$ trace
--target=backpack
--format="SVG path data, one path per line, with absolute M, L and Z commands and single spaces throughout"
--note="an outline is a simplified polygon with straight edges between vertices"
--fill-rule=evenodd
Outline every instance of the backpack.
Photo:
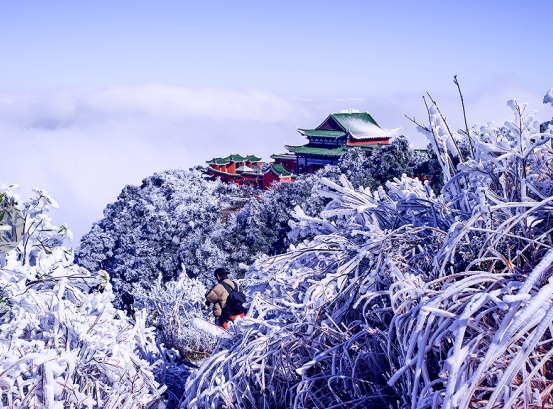
M 242 291 L 236 290 L 237 286 L 236 283 L 233 282 L 235 289 L 231 289 L 233 288 L 228 284 L 222 281 L 220 283 L 226 290 L 229 294 L 226 304 L 229 308 L 230 316 L 238 315 L 246 312 L 245 307 L 244 309 L 243 303 L 246 302 L 246 296 Z

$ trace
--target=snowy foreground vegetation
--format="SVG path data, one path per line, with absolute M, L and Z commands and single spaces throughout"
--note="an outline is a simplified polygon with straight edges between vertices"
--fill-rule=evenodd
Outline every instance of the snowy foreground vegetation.
M 313 236 L 285 254 L 259 259 L 245 275 L 252 301 L 249 316 L 242 320 L 233 338 L 223 340 L 208 361 L 188 379 L 183 408 L 233 407 L 248 408 L 311 408 L 366 407 L 383 408 L 552 407 L 553 380 L 553 284 L 552 215 L 553 203 L 551 126 L 543 130 L 530 112 L 513 100 L 508 102 L 516 117 L 507 124 L 509 132 L 496 130 L 492 122 L 483 127 L 451 133 L 436 105 L 430 106 L 430 126 L 419 128 L 431 140 L 442 166 L 445 184 L 439 196 L 425 183 L 406 177 L 387 183 L 387 190 L 355 189 L 345 176 L 337 183 L 324 179 L 320 194 L 332 200 L 316 218 L 296 208 L 292 234 Z M 553 89 L 543 100 L 553 104 Z
M 166 387 L 155 381 L 166 367 L 168 359 L 160 347 L 156 346 L 153 330 L 145 327 L 143 316 L 139 315 L 133 321 L 112 306 L 113 295 L 108 275 L 103 271 L 92 273 L 74 264 L 72 251 L 63 247 L 64 240 L 72 235 L 65 226 L 55 227 L 46 214 L 50 206 L 58 206 L 44 191 L 36 190 L 36 198 L 22 203 L 13 192 L 14 186 L 0 193 L 1 212 L 6 216 L 18 208 L 24 220 L 24 233 L 18 246 L 7 254 L 0 254 L 0 395 L 0 408 L 141 408 L 161 402 L 161 395 Z
M 430 125 L 418 127 L 433 144 L 433 161 L 414 155 L 402 138 L 369 160 L 353 151 L 336 167 L 329 167 L 311 177 L 278 186 L 260 196 L 204 179 L 199 171 L 165 171 L 146 179 L 141 187 L 127 187 L 83 241 L 75 264 L 72 249 L 64 247 L 71 234 L 65 225 L 54 226 L 46 211 L 57 204 L 44 191 L 36 190 L 36 199 L 21 201 L 11 188 L 0 190 L 0 214 L 18 209 L 25 223 L 18 247 L 0 257 L 0 408 L 182 408 L 478 408 L 553 407 L 553 283 L 553 233 L 552 124 L 541 124 L 514 100 L 508 102 L 516 117 L 502 129 L 493 124 L 452 133 L 435 104 L 429 107 Z M 202 300 L 214 267 L 224 265 L 238 274 L 240 261 L 251 264 L 244 277 L 237 280 L 250 296 L 249 315 L 228 331 L 229 337 L 216 341 L 191 327 L 192 317 L 211 317 Z M 209 357 L 192 373 L 182 357 Z M 436 184 L 409 177 L 423 170 Z M 553 105 L 553 89 L 543 101 Z M 443 177 L 434 173 L 437 160 Z
M 292 183 L 282 183 L 263 193 L 250 189 L 207 180 L 201 169 L 163 171 L 144 179 L 140 186 L 126 186 L 115 202 L 105 208 L 103 217 L 83 238 L 75 256 L 75 262 L 91 271 L 105 270 L 109 275 L 115 296 L 114 305 L 123 309 L 130 315 L 141 310 L 146 318 L 146 325 L 155 328 L 158 342 L 179 352 L 179 358 L 196 359 L 209 356 L 217 341 L 191 326 L 192 318 L 198 316 L 208 320 L 213 319 L 211 310 L 205 307 L 205 293 L 214 283 L 213 270 L 222 265 L 240 278 L 245 272 L 238 265 L 251 264 L 260 256 L 282 254 L 292 245 L 301 242 L 302 237 L 289 237 L 290 228 L 288 224 L 295 206 L 300 204 L 306 215 L 317 217 L 331 199 L 318 195 L 322 177 L 337 181 L 342 173 L 346 174 L 355 186 L 378 186 L 389 178 L 405 173 L 412 175 L 432 166 L 428 156 L 414 152 L 407 138 L 399 137 L 377 154 L 368 158 L 361 150 L 354 149 L 343 155 L 338 166 L 328 167 L 312 175 L 304 175 Z M 170 397 L 169 408 L 182 396 L 183 384 L 174 377 L 165 394 Z M 241 286 L 248 283 L 240 280 Z

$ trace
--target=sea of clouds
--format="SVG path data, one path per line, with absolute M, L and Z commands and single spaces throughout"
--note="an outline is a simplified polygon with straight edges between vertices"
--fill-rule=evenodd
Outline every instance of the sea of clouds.
M 157 171 L 179 167 L 187 168 L 204 164 L 207 159 L 232 153 L 261 155 L 268 162 L 271 154 L 285 152 L 284 144 L 301 144 L 306 142 L 296 131 L 296 127 L 309 128 L 317 126 L 329 113 L 351 108 L 369 112 L 385 128 L 402 128 L 402 133 L 410 137 L 415 147 L 425 147 L 427 143 L 404 114 L 424 123 L 427 118 L 421 95 L 396 93 L 385 97 L 357 98 L 310 98 L 282 95 L 263 89 L 192 88 L 158 83 L 109 86 L 101 89 L 77 88 L 61 88 L 46 92 L 0 94 L 0 183 L 19 183 L 21 197 L 29 197 L 32 186 L 46 189 L 58 202 L 61 208 L 54 213 L 54 221 L 59 224 L 66 222 L 76 235 L 73 245 L 77 245 L 81 236 L 89 230 L 93 222 L 99 220 L 107 203 L 113 202 L 125 184 L 140 184 L 141 180 Z M 516 81 L 492 83 L 464 97 L 470 124 L 483 124 L 492 119 L 499 125 L 512 116 L 505 102 L 514 97 L 540 112 L 538 118 L 543 121 L 552 118 L 551 108 L 542 105 L 543 95 L 549 88 L 540 93 L 528 89 Z M 454 129 L 463 126 L 459 97 L 452 93 L 433 95 Z

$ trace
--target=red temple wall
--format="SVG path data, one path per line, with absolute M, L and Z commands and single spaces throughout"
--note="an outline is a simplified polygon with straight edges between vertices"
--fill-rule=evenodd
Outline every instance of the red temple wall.
M 291 176 L 284 177 L 280 178 L 273 173 L 274 172 L 268 172 L 263 175 L 263 190 L 267 190 L 274 181 L 281 182 L 285 181 L 290 182 L 292 181 Z
M 275 164 L 280 164 L 284 166 L 288 171 L 291 171 L 297 174 L 297 164 L 295 159 L 275 159 Z

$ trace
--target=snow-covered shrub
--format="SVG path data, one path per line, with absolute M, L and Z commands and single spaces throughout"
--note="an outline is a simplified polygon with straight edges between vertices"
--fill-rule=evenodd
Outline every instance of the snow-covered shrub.
M 351 184 L 356 188 L 362 186 L 365 188 L 375 189 L 386 182 L 402 175 L 413 176 L 415 166 L 422 164 L 414 163 L 414 159 L 421 163 L 421 159 L 415 152 L 410 145 L 409 138 L 402 135 L 395 138 L 387 145 L 383 145 L 381 149 L 376 153 L 367 156 L 365 151 L 358 148 L 353 149 L 344 153 L 340 158 L 338 166 L 341 174 L 346 175 Z
M 146 288 L 141 285 L 135 285 L 133 308 L 145 318 L 145 325 L 152 326 L 156 329 L 156 340 L 166 355 L 166 367 L 158 381 L 168 387 L 164 394 L 168 408 L 176 408 L 184 393 L 185 383 L 190 371 L 189 361 L 202 359 L 209 355 L 213 349 L 216 340 L 193 327 L 191 321 L 194 316 L 202 317 L 207 320 L 212 319 L 212 314 L 205 304 L 206 286 L 198 279 L 190 279 L 184 270 L 177 281 L 163 282 L 160 276 L 154 283 L 146 285 Z M 154 362 L 161 357 L 155 356 Z
M 401 238 L 408 237 L 413 244 L 421 241 L 417 234 L 406 231 L 393 231 L 396 218 L 407 215 L 409 209 L 396 209 L 394 201 L 383 192 L 355 191 L 344 176 L 340 179 L 345 188 L 325 178 L 320 181 L 333 190 L 324 194 L 335 198 L 322 213 L 326 219 L 344 215 L 350 216 L 337 222 L 308 216 L 297 206 L 295 213 L 298 222 L 292 224 L 294 234 L 317 235 L 314 239 L 300 244 L 286 254 L 258 260 L 246 276 L 252 300 L 252 313 L 241 322 L 242 333 L 226 343 L 226 348 L 211 357 L 210 361 L 192 375 L 187 384 L 187 408 L 199 408 L 222 403 L 228 405 L 235 399 L 238 407 L 324 407 L 341 402 L 374 403 L 375 407 L 385 407 L 389 398 L 398 396 L 381 374 L 390 371 L 386 351 L 386 333 L 391 317 L 389 308 L 369 309 L 375 316 L 367 319 L 364 315 L 364 304 L 386 296 L 390 280 L 378 267 L 385 268 L 388 257 L 403 254 L 409 245 L 400 243 Z M 423 198 L 434 195 L 431 188 L 415 179 L 403 178 L 400 188 L 410 188 Z M 338 201 L 343 198 L 347 206 Z M 427 243 L 434 244 L 430 236 Z
M 544 122 L 540 127 L 540 131 L 543 132 L 550 132 L 553 127 L 553 118 L 552 120 Z M 543 103 L 546 104 L 551 104 L 553 107 L 553 89 L 552 89 L 544 96 Z
M 205 305 L 206 286 L 198 279 L 190 279 L 184 271 L 177 280 L 164 283 L 160 277 L 152 284 L 145 288 L 137 285 L 133 293 L 135 298 L 134 309 L 147 311 L 148 323 L 158 329 L 157 338 L 167 348 L 173 348 L 191 356 L 205 354 L 213 349 L 215 340 L 191 327 L 191 321 L 194 316 L 199 316 L 208 320 L 212 318 L 211 311 Z
M 309 175 L 301 175 L 292 183 L 281 183 L 275 184 L 268 190 L 264 191 L 259 200 L 254 199 L 243 209 L 237 215 L 237 228 L 236 233 L 240 238 L 243 244 L 247 245 L 248 251 L 248 257 L 243 261 L 249 263 L 259 256 L 280 254 L 286 251 L 291 242 L 288 236 L 289 230 L 288 222 L 295 206 L 301 206 L 306 213 L 315 216 L 323 209 L 327 200 L 316 195 L 319 178 L 319 174 L 331 175 L 337 173 L 335 167 L 328 167 L 317 172 L 317 176 Z
M 420 128 L 431 140 L 444 172 L 444 184 L 441 195 L 435 195 L 428 183 L 405 177 L 387 183 L 387 190 L 355 189 L 344 176 L 338 183 L 323 179 L 326 189 L 320 193 L 332 199 L 318 218 L 310 216 L 297 207 L 292 234 L 316 236 L 282 255 L 258 260 L 248 273 L 252 299 L 251 314 L 242 321 L 239 332 L 188 379 L 185 407 L 283 407 L 306 408 L 319 407 L 484 408 L 547 407 L 553 405 L 551 394 L 553 343 L 553 245 L 551 241 L 553 198 L 551 129 L 541 134 L 539 122 L 514 100 L 508 102 L 516 118 L 506 124 L 514 138 L 508 138 L 491 124 L 469 130 L 468 154 L 457 145 L 461 134 L 451 133 L 436 105 L 429 106 L 430 125 Z
M 205 284 L 213 281 L 212 271 L 222 265 L 231 270 L 245 258 L 245 248 L 236 235 L 229 233 L 234 230 L 233 217 L 228 218 L 223 224 L 223 207 L 233 200 L 248 200 L 242 197 L 242 191 L 233 186 L 206 180 L 203 173 L 197 170 L 168 170 L 144 179 L 141 187 L 127 185 L 114 203 L 108 205 L 104 211 L 104 218 L 93 225 L 91 231 L 82 238 L 80 246 L 76 253 L 76 263 L 93 271 L 101 269 L 109 272 L 118 300 L 122 293 L 132 294 L 135 282 L 144 285 L 155 282 L 160 272 L 164 281 L 177 280 L 183 264 L 190 276 L 199 277 Z M 132 296 L 129 299 L 125 304 L 132 304 Z
M 45 192 L 35 188 L 36 198 L 23 202 L 11 191 L 0 191 L 0 200 L 18 208 L 24 220 L 24 233 L 18 246 L 8 253 L 0 255 L 0 292 L 2 311 L 0 322 L 0 407 L 15 408 L 142 408 L 153 407 L 164 389 L 154 379 L 154 367 L 140 357 L 156 348 L 152 330 L 132 322 L 112 305 L 113 295 L 108 275 L 102 271 L 93 273 L 74 264 L 72 250 L 63 247 L 63 242 L 72 235 L 65 225 L 55 227 L 46 213 L 50 207 L 58 206 Z

